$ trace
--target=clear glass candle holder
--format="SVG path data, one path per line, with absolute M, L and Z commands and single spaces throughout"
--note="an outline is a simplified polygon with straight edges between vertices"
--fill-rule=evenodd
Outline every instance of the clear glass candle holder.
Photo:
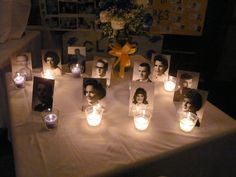
M 198 118 L 196 114 L 189 112 L 185 112 L 181 114 L 182 116 L 182 118 L 180 120 L 180 129 L 185 132 L 191 132 L 195 126 L 197 122 Z
M 57 109 L 53 109 L 49 108 L 48 109 L 42 112 L 42 116 L 43 122 L 45 126 L 46 129 L 51 130 L 57 128 L 58 126 L 59 111 Z
M 137 109 L 133 111 L 134 122 L 135 128 L 141 131 L 145 130 L 148 128 L 152 115 L 152 113 L 149 109 L 145 108 L 137 108 Z
M 78 63 L 74 64 L 73 63 L 70 67 L 70 70 L 73 76 L 76 77 L 80 77 L 81 75 L 81 65 Z
M 164 89 L 167 91 L 171 92 L 175 90 L 176 82 L 176 78 L 172 76 L 169 76 L 164 82 Z
M 17 72 L 13 77 L 13 81 L 16 87 L 19 88 L 23 88 L 25 83 L 25 76 L 24 76 Z
M 100 125 L 102 118 L 104 109 L 98 104 L 99 105 L 89 106 L 85 109 L 85 112 L 88 125 L 92 126 L 96 126 Z

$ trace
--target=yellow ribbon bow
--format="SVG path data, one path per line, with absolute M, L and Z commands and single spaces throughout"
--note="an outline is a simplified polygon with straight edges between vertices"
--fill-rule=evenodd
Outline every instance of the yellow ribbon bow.
M 125 67 L 129 67 L 131 64 L 130 58 L 129 55 L 135 53 L 137 49 L 135 44 L 129 44 L 127 41 L 126 43 L 122 48 L 121 45 L 117 43 L 113 44 L 110 45 L 111 51 L 110 49 L 109 54 L 114 56 L 119 57 L 113 65 L 113 69 L 114 68 L 120 63 L 120 67 L 119 76 L 124 79 Z

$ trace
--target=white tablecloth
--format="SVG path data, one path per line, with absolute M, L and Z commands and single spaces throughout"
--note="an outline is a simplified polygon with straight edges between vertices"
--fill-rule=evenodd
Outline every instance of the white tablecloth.
M 10 83 L 8 83 L 9 102 L 11 115 L 11 127 L 16 173 L 16 177 L 67 177 L 104 176 L 129 169 L 137 171 L 136 167 L 140 167 L 153 160 L 156 162 L 162 159 L 169 158 L 187 149 L 194 149 L 194 148 L 223 136 L 229 136 L 236 131 L 236 122 L 209 102 L 206 103 L 206 108 L 201 127 L 197 127 L 190 133 L 186 133 L 180 130 L 175 106 L 172 100 L 173 93 L 164 91 L 162 85 L 156 85 L 154 109 L 154 113 L 147 131 L 141 132 L 135 129 L 132 117 L 128 117 L 129 83 L 129 78 L 112 80 L 111 87 L 108 88 L 108 93 L 107 97 L 108 105 L 101 124 L 99 127 L 89 127 L 86 121 L 84 112 L 81 111 L 81 87 L 82 79 L 74 78 L 69 75 L 65 75 L 55 80 L 54 107 L 60 110 L 60 117 L 59 126 L 56 130 L 50 131 L 45 130 L 39 113 L 31 112 L 32 88 L 32 83 L 27 83 L 25 89 L 17 89 Z M 151 165 L 149 174 L 148 167 L 144 169 L 143 175 L 127 175 L 130 176 L 152 176 L 172 174 L 170 170 L 164 171 Z M 188 170 L 192 168 L 190 163 L 186 161 L 188 164 Z M 188 159 L 188 161 L 192 161 L 198 162 L 197 159 Z M 170 164 L 170 169 L 175 166 L 174 164 Z M 200 162 L 196 165 L 200 167 L 202 162 Z M 196 169 L 199 173 L 194 175 L 198 176 L 200 172 Z M 155 169 L 159 169 L 159 172 L 155 171 Z

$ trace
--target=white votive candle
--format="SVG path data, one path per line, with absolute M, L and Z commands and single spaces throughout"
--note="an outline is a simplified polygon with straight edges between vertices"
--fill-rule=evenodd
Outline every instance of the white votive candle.
M 164 82 L 164 87 L 166 91 L 171 91 L 169 92 L 174 91 L 176 84 L 175 79 L 171 76 L 168 78 L 169 79 Z
M 145 116 L 136 116 L 135 118 L 134 116 L 134 121 L 135 127 L 139 130 L 143 130 L 147 129 L 147 128 L 149 124 L 149 119 Z
M 54 79 L 54 75 L 52 71 L 53 70 L 48 69 L 44 71 L 46 72 L 43 73 L 43 77 L 47 79 Z
M 77 65 L 73 65 L 71 68 L 71 71 L 73 75 L 74 76 L 79 77 L 81 72 L 81 69 L 79 64 L 75 64 Z
M 23 87 L 25 81 L 25 77 L 20 75 L 20 73 L 16 73 L 16 75 L 14 79 L 13 79 L 16 86 L 17 87 Z
M 189 112 L 185 114 L 186 116 L 180 120 L 180 126 L 181 130 L 183 130 L 185 132 L 191 132 L 195 126 L 195 125 L 197 121 L 197 116 L 190 112 Z
M 57 125 L 57 120 L 58 118 L 56 114 L 50 113 L 52 114 L 47 114 L 44 118 L 44 120 L 45 124 L 48 129 L 52 129 L 56 127 Z
M 97 126 L 101 123 L 102 115 L 100 114 L 95 113 L 91 113 L 87 115 L 87 121 L 90 126 Z

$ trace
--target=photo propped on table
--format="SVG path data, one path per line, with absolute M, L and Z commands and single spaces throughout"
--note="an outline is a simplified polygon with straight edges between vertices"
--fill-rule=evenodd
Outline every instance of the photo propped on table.
M 49 79 L 38 77 L 34 77 L 33 82 L 33 88 L 32 105 L 32 110 L 35 111 L 41 112 L 49 108 L 51 108 L 52 110 L 53 104 L 53 100 L 54 86 L 55 80 L 51 79 Z

